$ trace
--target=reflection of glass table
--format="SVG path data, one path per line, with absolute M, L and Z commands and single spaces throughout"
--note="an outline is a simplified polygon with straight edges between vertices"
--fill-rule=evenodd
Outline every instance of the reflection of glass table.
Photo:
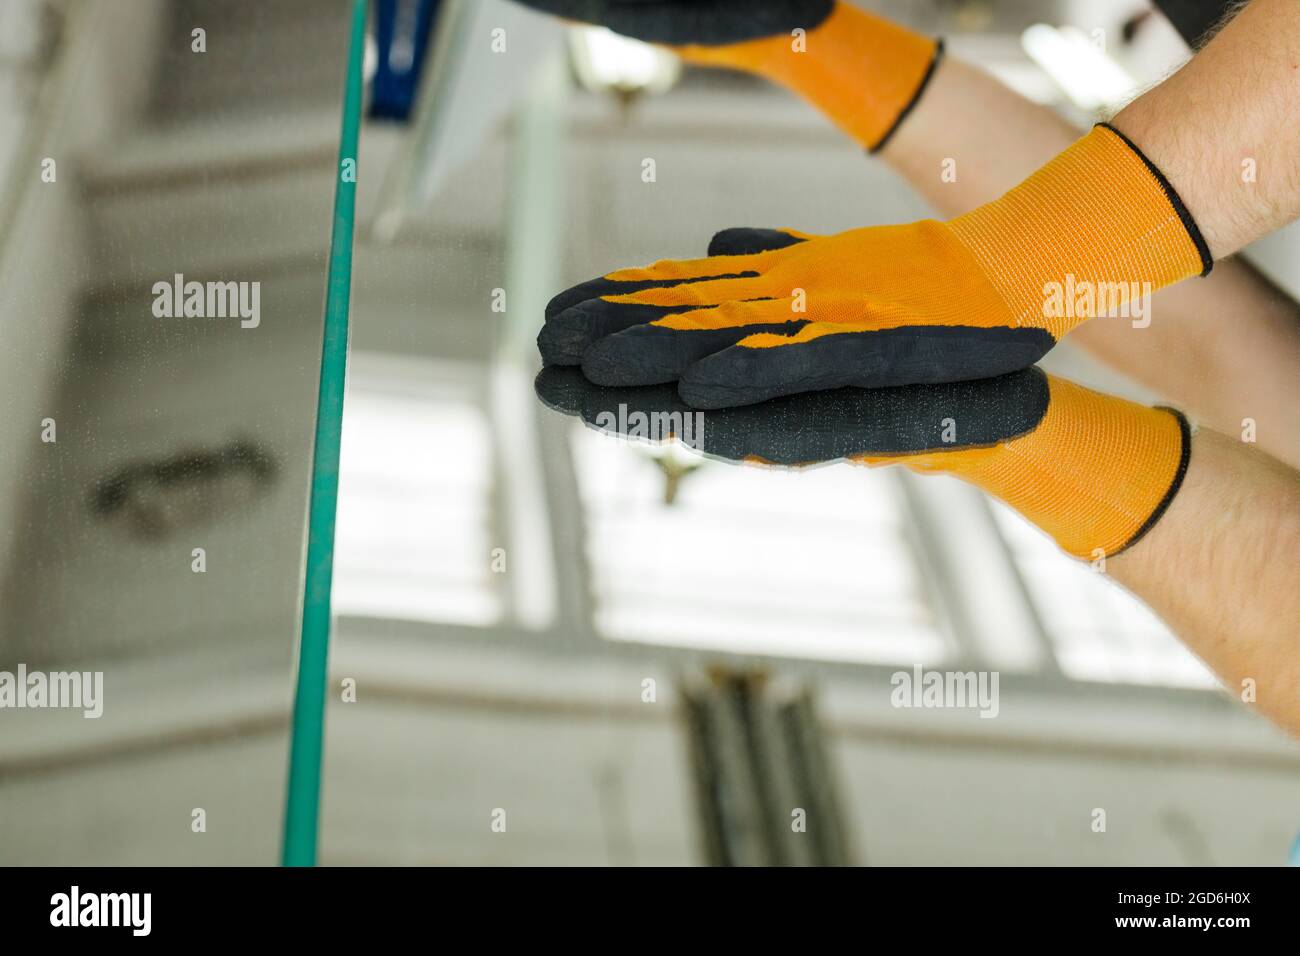
M 332 863 L 697 862 L 677 679 L 721 655 L 846 683 L 856 701 L 884 700 L 898 666 L 983 666 L 1020 674 L 1051 670 L 1054 658 L 986 502 L 966 486 L 920 481 L 892 469 L 823 468 L 803 473 L 725 465 L 668 459 L 602 436 L 538 407 L 531 393 L 536 327 L 550 294 L 611 265 L 697 251 L 705 241 L 687 208 L 714 225 L 805 221 L 809 193 L 786 189 L 782 176 L 798 158 L 775 144 L 803 138 L 802 128 L 782 125 L 776 98 L 756 89 L 710 89 L 698 74 L 678 91 L 620 108 L 572 87 L 550 97 L 543 82 L 507 83 L 529 31 L 509 29 L 511 55 L 495 55 L 480 39 L 518 4 L 459 4 L 487 20 L 453 45 L 465 62 L 462 81 L 435 87 L 397 149 L 384 189 L 360 199 L 354 281 L 355 353 L 347 398 L 334 589 L 333 678 L 355 678 L 357 703 L 329 693 L 321 859 Z M 917 218 L 877 169 L 852 155 L 843 166 L 875 218 Z M 714 131 L 711 116 L 744 115 L 738 126 L 771 138 L 744 140 L 749 172 L 702 160 L 734 155 L 733 126 Z M 874 808 L 883 788 L 864 784 L 881 751 L 839 741 L 859 754 L 855 795 Z M 648 188 L 635 174 L 647 155 L 681 172 Z M 367 123 L 362 147 L 382 143 L 391 130 Z M 1062 691 L 1036 673 L 1027 680 L 1053 701 Z M 851 825 L 872 834 L 882 820 L 870 809 Z M 657 680 L 659 707 L 641 698 L 646 679 Z M 369 163 L 366 184 L 382 177 Z
M 1144 621 L 1103 604 L 1080 584 L 1072 604 L 1036 585 L 1058 574 L 1036 538 L 1022 547 L 979 493 L 893 473 L 829 468 L 798 476 L 645 454 L 519 404 L 519 374 L 536 358 L 530 339 L 547 296 L 570 281 L 666 252 L 685 255 L 703 243 L 685 209 L 716 225 L 799 221 L 818 216 L 811 190 L 790 190 L 784 176 L 800 161 L 777 142 L 815 148 L 801 128 L 782 126 L 778 104 L 757 90 L 698 87 L 618 110 L 576 90 L 551 101 L 538 81 L 517 88 L 506 79 L 529 32 L 510 30 L 511 56 L 498 56 L 481 40 L 513 4 L 457 4 L 489 20 L 448 41 L 465 62 L 462 82 L 441 87 L 400 147 L 375 209 L 362 208 L 355 282 L 359 360 L 349 390 L 338 535 L 334 677 L 354 677 L 361 704 L 329 694 L 329 754 L 322 844 L 329 862 L 691 862 L 691 808 L 682 804 L 679 712 L 671 705 L 682 675 L 727 654 L 779 669 L 791 664 L 848 687 L 835 742 L 862 810 L 851 824 L 901 859 L 924 839 L 895 840 L 909 821 L 948 818 L 954 831 L 974 832 L 966 801 L 914 783 L 965 758 L 968 782 L 986 771 L 994 789 L 1037 772 L 1016 748 L 1069 749 L 1068 733 L 1046 727 L 1042 714 L 1083 713 L 1105 694 L 1108 715 L 1133 714 L 1165 697 L 1148 687 L 1079 686 L 1123 672 L 1104 661 L 1080 661 L 1069 646 L 1098 636 L 1094 623 L 1071 634 L 1078 604 L 1098 608 L 1117 634 L 1114 659 L 1140 662 L 1133 684 L 1182 684 L 1183 668 L 1146 666 L 1133 651 L 1152 644 Z M 865 704 L 886 699 L 896 667 L 916 664 L 1004 671 L 1018 707 L 981 740 L 997 758 L 956 754 L 938 725 L 889 726 Z M 893 221 L 915 213 L 889 205 L 897 185 L 870 179 L 855 157 L 844 161 L 867 218 Z M 1010 815 L 1063 813 L 1066 802 L 1030 785 Z M 633 174 L 646 155 L 678 173 L 647 189 Z M 1044 850 L 1015 843 L 1018 821 L 1009 821 L 996 842 L 1007 859 Z M 732 735 L 702 750 L 721 766 L 740 751 Z M 1159 777 L 1123 771 L 1124 790 L 1160 791 Z M 301 689 L 315 699 L 324 676 L 323 652 Z M 1190 694 L 1169 715 L 1214 706 Z M 1121 762 L 1131 742 L 1111 735 L 1105 743 Z M 746 171 L 732 164 L 741 131 Z M 299 721 L 315 748 L 319 724 Z

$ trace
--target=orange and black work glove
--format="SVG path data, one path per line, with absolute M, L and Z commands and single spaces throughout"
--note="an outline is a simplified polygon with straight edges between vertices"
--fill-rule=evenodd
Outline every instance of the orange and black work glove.
M 1112 556 L 1132 545 L 1156 523 L 1179 489 L 1190 455 L 1189 427 L 1180 412 L 1150 408 L 1098 393 L 1031 368 L 999 377 L 968 382 L 872 389 L 843 389 L 789 396 L 750 406 L 699 412 L 682 403 L 670 385 L 612 388 L 593 385 L 574 368 L 550 367 L 540 372 L 535 387 L 542 401 L 603 431 L 659 442 L 675 436 L 707 455 L 725 460 L 792 466 L 842 460 L 875 466 L 899 464 L 921 473 L 945 473 L 962 479 L 1001 499 L 1051 536 L 1066 552 L 1085 559 Z
M 663 260 L 645 268 L 622 269 L 560 293 L 548 305 L 538 344 L 545 364 L 579 365 L 595 384 L 625 386 L 679 381 L 680 396 L 699 409 L 727 407 L 810 390 L 948 382 L 1000 375 L 1031 365 L 1073 327 L 1183 278 L 1208 272 L 1213 261 L 1199 231 L 1169 183 L 1121 133 L 1101 124 L 1002 197 L 952 220 L 864 228 L 824 237 L 776 231 L 773 247 L 694 260 Z
M 520 0 L 528 6 L 575 20 L 604 25 L 615 32 L 644 41 L 669 45 L 688 62 L 737 69 L 761 75 L 803 96 L 867 149 L 878 151 L 918 100 L 941 55 L 942 44 L 868 13 L 850 3 L 833 0 Z

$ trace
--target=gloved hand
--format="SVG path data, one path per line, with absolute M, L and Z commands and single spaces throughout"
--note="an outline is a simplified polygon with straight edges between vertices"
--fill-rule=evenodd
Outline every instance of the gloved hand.
M 1091 391 L 1033 368 L 998 377 L 968 382 L 873 389 L 844 389 L 790 396 L 748 406 L 699 413 L 682 402 L 670 385 L 612 388 L 592 384 L 575 369 L 554 366 L 541 370 L 535 388 L 542 402 L 606 432 L 659 441 L 676 435 L 704 454 L 726 460 L 791 466 L 842 460 L 876 466 L 899 464 L 921 473 L 944 473 L 956 476 L 1001 499 L 1054 538 L 1070 554 L 1087 559 L 1118 554 L 1138 540 L 1161 516 L 1180 486 L 1191 450 L 1187 421 L 1174 410 L 1149 408 Z
M 860 143 L 873 151 L 880 148 L 920 95 L 941 54 L 941 44 L 838 0 L 532 0 L 519 0 L 525 5 L 572 19 L 603 25 L 621 34 L 649 42 L 667 44 L 688 61 L 757 73 L 792 90 L 811 102 Z M 793 30 L 806 31 L 796 44 Z
M 808 390 L 946 382 L 1001 375 L 1032 364 L 1078 323 L 1183 278 L 1208 271 L 1213 261 L 1194 223 L 1163 176 L 1118 132 L 1102 124 L 1002 197 L 950 221 L 864 228 L 825 237 L 770 230 L 773 248 L 617 271 L 562 292 L 549 303 L 538 343 L 545 364 L 580 364 L 594 383 L 618 387 L 678 381 L 681 397 L 697 408 L 728 407 Z

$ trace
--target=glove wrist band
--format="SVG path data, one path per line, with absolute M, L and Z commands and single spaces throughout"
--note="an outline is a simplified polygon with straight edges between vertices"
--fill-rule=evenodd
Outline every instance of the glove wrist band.
M 893 122 L 873 145 L 867 145 L 867 151 L 871 154 L 877 154 L 887 145 L 898 129 L 920 101 L 932 78 L 945 52 L 944 40 L 940 38 L 935 43 L 933 55 L 927 68 L 912 96 L 902 108 Z
M 1136 156 L 1141 159 L 1148 170 L 1155 178 L 1194 244 L 1200 257 L 1202 266 L 1200 276 L 1207 276 L 1213 267 L 1213 258 L 1208 245 L 1194 219 L 1179 195 L 1160 169 L 1122 132 L 1106 121 L 1095 126 L 1108 130 L 1123 141 Z
M 1005 195 L 947 223 L 999 295 L 1013 325 L 1046 328 L 1057 340 L 1084 320 L 1109 313 L 1130 314 L 1125 308 L 1160 288 L 1208 271 L 1211 261 L 1203 238 L 1167 180 L 1124 136 L 1105 124 L 1100 124 Z
M 942 44 L 846 2 L 836 2 L 826 18 L 806 28 L 805 34 L 784 33 L 766 38 L 718 46 L 695 44 L 677 48 L 683 57 L 692 62 L 733 68 L 759 74 L 807 99 L 870 152 L 880 149 L 918 102 L 941 58 Z
M 1172 408 L 1152 408 L 1091 391 L 1072 382 L 1048 376 L 1050 394 L 1045 415 L 1033 431 L 990 448 L 931 453 L 908 464 L 923 470 L 944 472 L 966 480 L 1005 502 L 1054 538 L 1064 551 L 1086 560 L 1114 556 L 1133 546 L 1156 524 L 1180 489 L 1190 459 L 1191 434 L 1184 415 Z

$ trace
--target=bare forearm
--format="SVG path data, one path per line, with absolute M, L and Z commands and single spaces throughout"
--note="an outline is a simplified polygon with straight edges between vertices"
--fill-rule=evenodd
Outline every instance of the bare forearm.
M 1300 217 L 1300 4 L 1294 0 L 1254 0 L 1178 72 L 1118 113 L 1113 124 L 1135 141 L 1168 178 L 1191 213 L 1216 260 Z
M 1260 447 L 1289 464 L 1300 467 L 1300 432 L 1290 426 L 1293 405 L 1289 388 L 1300 365 L 1300 305 L 1242 261 L 1220 261 L 1208 277 L 1164 288 L 1153 295 L 1149 326 L 1135 327 L 1129 320 L 1099 318 L 1077 327 L 1069 338 L 1121 372 L 1150 387 L 1217 430 L 1233 435 L 1251 427 Z M 920 103 L 879 155 L 897 171 L 943 215 L 958 216 L 1004 192 L 1076 140 L 1079 131 L 1052 110 L 1024 98 L 976 68 L 950 57 L 942 61 Z M 990 116 L 998 118 L 995 131 L 990 136 Z
M 918 104 L 878 155 L 901 175 L 945 217 L 963 214 L 1012 188 L 1034 170 L 1078 139 L 1079 131 L 1052 110 L 1019 95 L 988 74 L 949 55 L 942 60 Z
M 1295 569 L 1300 565 L 1300 474 L 1230 438 L 1205 430 L 1196 435 L 1184 483 L 1159 523 L 1130 550 L 1109 561 L 1107 571 L 1149 604 L 1224 682 L 1229 692 L 1246 700 L 1274 721 L 1300 736 L 1300 594 L 1294 586 Z

